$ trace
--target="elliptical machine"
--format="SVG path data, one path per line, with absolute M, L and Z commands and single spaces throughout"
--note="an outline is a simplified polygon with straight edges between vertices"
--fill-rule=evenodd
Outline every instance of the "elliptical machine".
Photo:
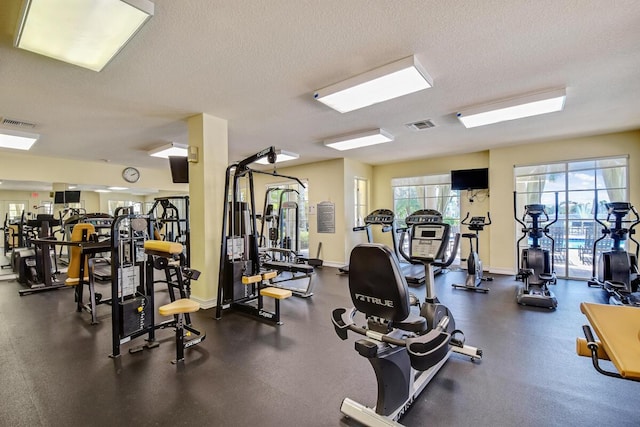
M 588 281 L 588 286 L 599 286 L 606 290 L 609 295 L 609 304 L 640 306 L 640 294 L 637 294 L 640 281 L 637 262 L 640 243 L 633 238 L 634 229 L 640 222 L 640 216 L 634 207 L 629 202 L 610 202 L 605 204 L 607 211 L 607 217 L 605 221 L 597 219 L 598 211 L 598 203 L 596 194 L 594 220 L 603 227 L 601 237 L 593 242 L 593 250 L 592 279 Z M 602 253 L 598 259 L 596 276 L 596 266 L 597 244 L 608 236 L 613 240 L 611 251 Z M 636 244 L 635 253 L 630 253 L 625 250 L 624 243 L 628 238 Z M 636 219 L 623 220 L 631 211 Z M 613 226 L 608 225 L 612 215 L 614 219 Z M 630 224 L 627 228 L 624 224 Z
M 482 281 L 492 281 L 493 277 L 483 277 L 483 267 L 482 262 L 479 256 L 479 232 L 484 230 L 484 227 L 491 224 L 491 220 L 489 212 L 487 212 L 487 217 L 479 216 L 474 216 L 468 221 L 470 215 L 469 211 L 460 224 L 466 225 L 469 231 L 473 231 L 473 233 L 466 233 L 462 234 L 462 238 L 469 238 L 470 252 L 467 261 L 467 276 L 464 284 L 452 284 L 452 287 L 488 293 L 489 289 L 482 286 Z M 474 248 L 474 240 L 475 242 L 475 251 Z
M 523 249 L 521 256 L 517 250 L 517 262 L 519 269 L 516 279 L 522 280 L 524 284 L 518 288 L 516 301 L 521 305 L 529 305 L 547 308 L 552 310 L 557 307 L 557 300 L 554 294 L 549 290 L 548 285 L 556 283 L 553 254 L 555 249 L 555 241 L 549 234 L 549 229 L 558 219 L 558 192 L 555 193 L 555 220 L 550 221 L 544 204 L 527 204 L 522 219 L 518 219 L 516 204 L 516 192 L 514 192 L 514 218 L 522 227 L 523 236 L 517 241 L 516 249 L 520 249 L 520 242 L 527 237 L 531 239 L 531 246 Z M 551 251 L 540 247 L 539 240 L 544 237 L 548 238 L 551 242 Z M 525 221 L 527 216 L 531 218 L 531 225 L 527 225 Z
M 347 320 L 343 316 L 348 310 L 342 307 L 332 311 L 332 319 L 336 334 L 345 341 L 349 330 L 365 337 L 355 343 L 356 352 L 369 360 L 375 372 L 378 385 L 377 405 L 372 409 L 347 398 L 342 401 L 341 412 L 367 426 L 385 426 L 400 425 L 396 423 L 448 359 L 453 351 L 470 357 L 472 361 L 482 359 L 482 351 L 464 344 L 464 336 L 461 331 L 455 329 L 455 321 L 447 307 L 439 303 L 433 289 L 433 265 L 447 266 L 455 257 L 459 235 L 457 233 L 451 257 L 446 261 L 434 258 L 449 242 L 450 225 L 441 223 L 423 223 L 412 225 L 411 258 L 422 263 L 427 273 L 427 297 L 418 314 L 412 310 L 407 282 L 401 272 L 397 256 L 386 246 L 379 244 L 362 244 L 355 247 L 350 255 L 349 288 L 354 307 L 349 310 Z M 366 326 L 357 326 L 353 319 L 358 311 L 366 316 Z

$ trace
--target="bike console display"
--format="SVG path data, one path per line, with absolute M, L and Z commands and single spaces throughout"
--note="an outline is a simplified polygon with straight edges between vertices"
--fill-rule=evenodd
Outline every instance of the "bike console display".
M 411 258 L 418 260 L 431 262 L 438 259 L 438 254 L 443 253 L 443 247 L 449 244 L 450 225 L 441 223 L 422 223 L 413 225 L 411 236 Z

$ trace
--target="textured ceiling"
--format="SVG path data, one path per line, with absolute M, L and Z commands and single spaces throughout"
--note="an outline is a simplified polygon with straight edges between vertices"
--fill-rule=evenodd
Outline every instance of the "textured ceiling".
M 94 160 L 154 168 L 167 168 L 167 161 L 148 157 L 146 150 L 171 141 L 187 143 L 186 118 L 202 112 L 229 120 L 230 161 L 242 158 L 270 145 L 299 153 L 301 163 L 344 157 L 375 164 L 482 150 L 497 146 L 640 128 L 640 1 L 538 0 L 427 1 L 363 0 L 218 0 L 155 0 L 155 16 L 100 74 L 12 47 L 21 0 L 4 0 L 0 12 L 0 116 L 34 122 L 41 138 L 31 151 L 34 155 Z M 434 80 L 433 88 L 343 115 L 312 99 L 314 90 L 411 54 L 415 54 Z M 567 87 L 567 101 L 563 112 L 467 130 L 455 119 L 455 112 L 467 106 L 556 87 Z M 395 142 L 343 153 L 323 146 L 321 140 L 333 136 L 380 126 L 395 135 Z M 408 129 L 404 124 L 430 118 L 437 127 L 419 132 Z

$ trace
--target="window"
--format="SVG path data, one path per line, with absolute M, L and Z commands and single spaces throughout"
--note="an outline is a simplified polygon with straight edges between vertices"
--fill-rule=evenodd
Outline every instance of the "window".
M 142 203 L 133 201 L 119 200 L 108 200 L 108 206 L 109 214 L 114 215 L 117 208 L 123 207 L 121 208 L 132 206 L 134 214 L 142 214 Z
M 517 195 L 517 212 L 522 215 L 525 204 L 540 203 L 545 204 L 552 221 L 555 217 L 555 193 L 558 192 L 558 220 L 550 229 L 550 234 L 554 241 L 554 261 L 556 273 L 559 277 L 591 279 L 593 266 L 602 251 L 611 248 L 611 241 L 608 237 L 599 243 L 594 257 L 593 250 L 594 241 L 601 235 L 601 227 L 594 221 L 596 193 L 598 202 L 598 218 L 604 220 L 606 216 L 605 203 L 611 201 L 628 201 L 628 157 L 616 157 L 516 167 L 514 172 Z M 546 238 L 539 243 L 550 250 L 551 242 Z M 517 226 L 517 239 L 523 236 Z
M 451 241 L 453 241 L 455 234 L 460 232 L 460 191 L 451 189 L 450 174 L 441 174 L 419 177 L 397 178 L 392 179 L 393 198 L 394 210 L 398 227 L 406 227 L 405 218 L 419 209 L 435 209 L 443 215 L 443 221 L 451 226 Z M 408 252 L 408 246 L 403 249 Z M 405 240 L 405 247 L 409 242 Z
M 27 205 L 27 201 L 9 201 L 6 202 L 8 217 L 8 221 L 20 221 L 22 214 L 25 210 Z
M 354 180 L 354 226 L 364 226 L 364 218 L 368 215 L 369 211 L 368 196 L 368 181 L 363 178 L 357 178 L 357 176 Z
M 450 174 L 440 174 L 420 177 L 400 178 L 396 178 L 392 179 L 394 210 L 397 219 L 400 225 L 404 227 L 404 219 L 412 213 L 420 209 L 434 209 L 441 213 L 445 222 L 451 225 L 455 232 L 459 231 L 460 211 L 460 196 L 459 191 L 451 189 Z

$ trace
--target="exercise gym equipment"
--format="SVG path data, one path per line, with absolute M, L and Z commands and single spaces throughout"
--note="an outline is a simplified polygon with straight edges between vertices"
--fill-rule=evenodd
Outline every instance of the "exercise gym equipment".
M 400 264 L 407 278 L 407 282 L 411 285 L 422 285 L 427 279 L 424 268 L 421 262 L 414 260 L 405 250 L 405 242 L 409 237 L 409 246 L 412 239 L 412 233 L 415 225 L 421 224 L 427 222 L 442 223 L 442 215 L 439 211 L 431 209 L 421 209 L 414 212 L 405 218 L 406 227 L 397 229 L 397 232 L 400 233 L 400 240 L 397 246 L 397 251 L 399 255 L 399 259 L 407 262 Z M 448 247 L 442 245 L 440 254 L 436 254 L 436 259 L 442 259 Z M 439 273 L 442 268 L 438 264 L 431 267 L 434 274 Z
M 451 284 L 454 288 L 478 291 L 488 293 L 489 288 L 482 286 L 482 281 L 492 281 L 493 277 L 484 277 L 483 272 L 483 265 L 479 255 L 479 232 L 484 230 L 485 227 L 491 224 L 491 219 L 488 211 L 486 216 L 474 216 L 469 220 L 470 213 L 468 212 L 465 217 L 461 222 L 461 225 L 466 225 L 469 231 L 474 233 L 466 233 L 462 234 L 462 238 L 469 238 L 470 251 L 466 261 L 467 263 L 467 275 L 464 284 Z M 475 250 L 474 248 L 475 241 Z
M 289 200 L 291 194 L 299 194 L 298 190 L 285 188 L 269 188 L 265 194 L 265 203 L 262 216 L 259 216 L 261 223 L 259 242 L 260 261 L 262 268 L 277 271 L 277 276 L 270 285 L 291 291 L 294 295 L 306 298 L 313 295 L 314 277 L 315 271 L 309 257 L 303 256 L 299 251 L 299 209 L 297 201 Z M 270 193 L 280 191 L 277 214 L 273 214 L 273 205 L 268 203 L 270 199 Z M 265 222 L 269 224 L 268 231 L 268 241 L 264 235 Z
M 131 209 L 116 210 L 111 231 L 111 259 L 112 273 L 111 294 L 112 350 L 110 357 L 118 359 L 121 355 L 121 346 L 139 337 L 145 337 L 145 344 L 128 348 L 130 354 L 158 347 L 155 335 L 156 330 L 172 327 L 176 328 L 177 360 L 181 359 L 181 351 L 202 341 L 205 337 L 194 329 L 190 329 L 185 326 L 184 316 L 197 310 L 197 304 L 185 302 L 183 296 L 159 310 L 161 315 L 174 316 L 173 319 L 155 323 L 155 312 L 154 269 L 167 268 L 176 257 L 183 252 L 183 247 L 180 243 L 149 240 L 153 233 L 153 222 L 148 215 L 133 214 Z M 183 336 L 185 329 L 197 335 L 194 342 L 181 340 L 178 335 Z M 180 275 L 184 272 L 179 268 Z
M 597 372 L 610 377 L 636 381 L 640 381 L 640 343 L 639 339 L 640 331 L 640 310 L 633 307 L 590 303 L 582 302 L 579 309 L 587 318 L 591 326 L 583 324 L 583 332 L 586 338 L 577 338 L 576 349 L 578 355 L 592 358 L 592 363 Z M 613 372 L 600 366 L 599 360 L 610 360 L 618 372 Z M 599 341 L 594 337 L 591 327 L 595 330 Z
M 364 218 L 364 226 L 353 227 L 353 231 L 366 231 L 367 235 L 367 241 L 372 244 L 373 240 L 372 225 L 379 225 L 383 233 L 388 232 L 390 233 L 394 252 L 398 258 L 400 263 L 400 267 L 408 283 L 417 286 L 424 284 L 424 271 L 421 264 L 417 264 L 413 262 L 406 256 L 401 256 L 400 252 L 401 248 L 398 242 L 397 234 L 402 232 L 403 230 L 398 229 L 394 212 L 388 209 L 376 209 Z M 348 273 L 348 266 L 344 266 L 339 270 L 343 273 Z
M 22 296 L 35 293 L 65 288 L 65 284 L 57 279 L 57 267 L 54 247 L 56 240 L 50 228 L 50 224 L 60 224 L 54 220 L 52 215 L 38 215 L 37 219 L 28 221 L 30 229 L 30 233 L 37 233 L 38 238 L 32 237 L 28 237 L 28 243 L 33 246 L 26 248 L 18 248 L 13 250 L 12 255 L 12 263 L 14 267 L 14 271 L 18 276 L 18 282 L 27 286 L 27 289 L 19 289 L 19 295 Z
M 606 202 L 607 214 L 605 221 L 598 219 L 598 200 L 596 194 L 594 217 L 595 221 L 602 226 L 602 236 L 593 242 L 592 259 L 592 279 L 588 281 L 588 285 L 602 287 L 608 294 L 610 303 L 616 305 L 625 305 L 640 306 L 640 294 L 637 289 L 640 282 L 638 275 L 638 255 L 640 244 L 633 236 L 635 232 L 635 228 L 640 222 L 640 217 L 634 206 L 627 202 Z M 601 253 L 597 258 L 598 243 L 608 237 L 612 240 L 611 250 Z M 627 252 L 624 246 L 628 239 L 635 243 L 635 249 L 634 253 Z M 630 213 L 634 214 L 635 218 L 625 219 Z M 614 219 L 612 223 L 610 222 L 612 215 Z
M 154 239 L 159 240 L 182 243 L 185 251 L 185 262 L 186 266 L 190 266 L 191 257 L 190 254 L 190 228 L 189 215 L 190 203 L 189 196 L 170 196 L 154 198 L 154 202 L 148 213 L 154 224 Z
M 186 266 L 185 248 L 180 242 L 149 240 L 144 242 L 144 250 L 155 269 L 163 270 L 165 274 L 165 280 L 154 280 L 154 283 L 163 283 L 167 284 L 171 303 L 158 307 L 158 313 L 162 316 L 173 316 L 174 320 L 160 323 L 156 328 L 175 327 L 176 359 L 171 362 L 175 364 L 184 361 L 184 350 L 200 343 L 206 338 L 206 334 L 196 329 L 192 326 L 190 314 L 200 309 L 199 303 L 190 299 L 191 290 L 190 286 L 191 280 L 197 280 L 200 275 L 199 271 Z M 178 291 L 178 297 L 175 296 Z
M 374 243 L 372 227 L 374 225 L 380 225 L 382 233 L 394 231 L 395 216 L 392 210 L 385 209 L 377 209 L 367 215 L 363 221 L 365 225 L 356 226 L 351 229 L 355 232 L 366 231 L 367 243 Z M 345 274 L 349 274 L 349 266 L 348 264 L 339 268 L 339 272 Z M 394 247 L 396 247 L 395 240 L 395 235 L 392 236 Z
M 229 309 L 241 312 L 261 320 L 275 324 L 280 324 L 280 300 L 291 296 L 293 291 L 271 285 L 273 280 L 277 275 L 277 271 L 265 271 L 262 266 L 259 251 L 259 240 L 255 210 L 255 196 L 253 180 L 253 173 L 259 173 L 291 179 L 303 185 L 301 181 L 296 178 L 279 174 L 251 169 L 249 165 L 265 157 L 271 164 L 275 163 L 277 155 L 274 147 L 269 147 L 241 161 L 230 164 L 226 169 L 223 211 L 222 237 L 220 257 L 220 268 L 217 297 L 216 318 L 221 319 L 223 310 Z M 272 298 L 274 302 L 274 311 L 266 310 L 264 303 L 264 297 Z M 241 179 L 248 188 L 243 198 L 241 192 Z
M 364 225 L 360 225 L 353 227 L 353 231 L 356 232 L 364 231 L 367 235 L 367 243 L 374 243 L 373 234 L 373 225 L 380 225 L 380 230 L 384 233 L 391 233 L 391 240 L 393 243 L 393 249 L 397 248 L 395 228 L 395 215 L 391 209 L 376 209 L 363 218 Z M 349 264 L 348 264 L 338 269 L 339 273 L 348 274 L 349 272 Z
M 375 408 L 369 408 L 348 398 L 343 399 L 341 410 L 343 414 L 367 426 L 385 426 L 398 425 L 398 421 L 448 359 L 454 351 L 469 357 L 474 361 L 482 358 L 482 350 L 465 345 L 462 332 L 455 329 L 455 322 L 451 313 L 445 306 L 437 302 L 435 294 L 430 294 L 420 308 L 420 315 L 413 310 L 407 282 L 402 273 L 395 253 L 382 244 L 368 244 L 357 245 L 350 255 L 349 290 L 354 307 L 349 310 L 345 320 L 346 308 L 337 308 L 332 313 L 332 321 L 337 335 L 343 340 L 347 339 L 349 330 L 365 337 L 354 344 L 357 352 L 369 361 L 376 375 L 378 393 Z M 411 257 L 423 263 L 428 275 L 433 279 L 433 264 L 447 264 L 434 258 L 441 248 L 449 245 L 449 225 L 440 223 L 412 225 Z M 358 311 L 366 317 L 366 326 L 358 326 L 354 319 Z M 454 241 L 459 241 L 459 234 Z
M 518 271 L 515 279 L 523 281 L 523 286 L 518 287 L 516 301 L 521 305 L 544 307 L 552 310 L 557 308 L 557 300 L 554 294 L 550 291 L 548 286 L 556 283 L 553 254 L 555 249 L 554 239 L 549 235 L 549 229 L 558 219 L 558 192 L 555 193 L 555 218 L 551 221 L 543 204 L 531 204 L 525 205 L 525 209 L 522 219 L 518 218 L 516 202 L 517 194 L 514 191 L 514 218 L 522 227 L 522 236 L 517 242 L 516 247 Z M 545 237 L 551 241 L 551 250 L 543 249 L 538 241 Z M 531 241 L 529 248 L 522 249 L 521 255 L 519 250 L 521 241 L 528 237 Z M 531 224 L 527 225 L 527 217 L 531 218 Z

